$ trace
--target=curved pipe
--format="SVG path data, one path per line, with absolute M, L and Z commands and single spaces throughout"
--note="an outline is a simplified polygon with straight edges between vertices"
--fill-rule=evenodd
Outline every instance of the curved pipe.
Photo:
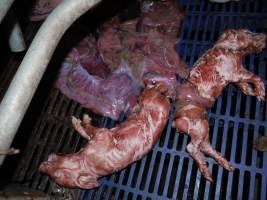
M 5 16 L 12 4 L 13 4 L 14 0 L 1 0 L 0 3 L 0 25 Z
M 33 96 L 57 45 L 64 33 L 75 20 L 102 0 L 65 0 L 53 11 L 45 21 L 37 33 L 26 54 L 7 91 L 0 105 L 0 150 L 7 150 L 10 146 L 21 122 Z M 0 166 L 4 160 L 4 156 L 0 156 Z

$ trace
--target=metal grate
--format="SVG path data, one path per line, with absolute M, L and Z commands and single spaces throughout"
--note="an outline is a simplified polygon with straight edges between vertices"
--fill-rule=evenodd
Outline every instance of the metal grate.
M 185 149 L 189 139 L 187 135 L 175 133 L 175 130 L 171 128 L 172 114 L 171 114 L 167 125 L 160 139 L 152 151 L 143 159 L 134 163 L 127 168 L 111 176 L 102 178 L 100 187 L 96 189 L 82 192 L 81 199 L 87 200 L 96 199 L 215 199 L 258 199 L 263 200 L 267 199 L 266 193 L 267 169 L 267 154 L 252 150 L 252 141 L 263 135 L 267 134 L 267 102 L 260 103 L 253 97 L 245 96 L 234 86 L 230 84 L 225 90 L 209 113 L 210 134 L 212 146 L 217 150 L 223 153 L 235 168 L 235 171 L 230 173 L 217 165 L 212 159 L 207 158 L 207 162 L 215 180 L 211 183 L 206 181 L 201 175 L 196 165 L 188 154 Z M 80 116 L 87 111 L 78 104 L 66 98 L 55 89 L 51 89 L 41 113 L 32 131 L 27 146 L 15 172 L 13 181 L 48 192 L 53 193 L 53 185 L 47 177 L 38 173 L 37 168 L 40 162 L 46 158 L 50 152 L 61 152 L 68 153 L 78 150 L 84 141 L 70 127 L 69 119 L 71 115 Z M 267 31 L 267 1 L 244 1 L 219 4 L 198 0 L 184 0 L 180 1 L 186 11 L 186 16 L 184 20 L 180 35 L 181 41 L 177 50 L 191 67 L 196 59 L 210 47 L 224 29 L 229 28 L 247 28 L 254 31 Z M 259 55 L 250 55 L 244 59 L 246 67 L 251 71 L 260 75 L 267 85 L 267 49 Z M 90 113 L 93 117 L 95 125 L 109 127 L 115 126 L 115 122 Z

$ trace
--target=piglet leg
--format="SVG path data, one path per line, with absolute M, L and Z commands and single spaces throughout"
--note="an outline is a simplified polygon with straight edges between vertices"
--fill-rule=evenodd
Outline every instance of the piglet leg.
M 205 154 L 209 155 L 211 157 L 220 165 L 226 169 L 230 171 L 233 171 L 234 169 L 229 163 L 220 153 L 213 149 L 210 143 L 209 138 L 209 127 L 207 119 L 198 119 L 200 120 L 196 122 L 197 126 L 194 126 L 197 128 L 193 128 L 190 130 L 191 142 L 194 146 L 198 150 Z M 200 168 L 200 169 L 202 173 L 208 180 L 212 181 L 212 180 L 211 176 L 207 176 L 206 173 L 208 172 L 204 171 L 205 169 L 202 164 Z M 189 148 L 189 144 L 187 148 Z M 190 148 L 192 149 L 191 145 Z
M 194 160 L 196 161 L 202 175 L 208 180 L 212 182 L 213 180 L 212 176 L 208 168 L 206 161 L 204 159 L 202 154 L 199 149 L 200 149 L 199 146 L 200 146 L 199 143 L 201 141 L 193 140 L 191 138 L 191 142 L 187 145 L 187 150 Z
M 73 116 L 72 117 L 72 124 L 74 129 L 83 137 L 88 140 L 89 140 L 93 137 L 95 132 L 98 129 L 91 125 L 91 119 L 87 114 L 83 115 L 83 120 L 78 119 Z
M 177 118 L 179 119 L 175 119 L 175 121 L 173 125 L 181 132 L 187 133 L 190 135 L 191 139 L 190 143 L 187 146 L 187 150 L 188 152 L 197 163 L 198 166 L 202 175 L 207 179 L 210 181 L 213 181 L 212 176 L 205 161 L 203 157 L 203 155 L 200 151 L 200 146 L 203 140 L 205 135 L 202 134 L 206 132 L 199 132 L 199 130 L 195 128 L 192 127 L 192 123 L 193 123 L 190 119 L 186 118 Z
M 177 111 L 175 115 L 175 119 L 172 125 L 177 128 L 179 131 L 184 132 L 190 134 L 191 140 L 187 147 L 187 150 L 195 161 L 196 161 L 203 176 L 207 179 L 211 181 L 213 180 L 206 163 L 202 155 L 202 153 L 206 154 L 210 156 L 215 159 L 218 164 L 222 166 L 226 169 L 230 171 L 234 169 L 224 157 L 220 153 L 213 149 L 210 143 L 209 138 L 209 126 L 205 111 L 206 110 L 199 107 L 193 106 L 189 110 L 190 106 L 186 106 L 188 108 L 184 107 L 184 110 Z
M 218 152 L 214 149 L 212 147 L 209 141 L 209 135 L 208 133 L 205 139 L 204 137 L 204 140 L 201 145 L 201 151 L 206 154 L 215 159 L 217 163 L 229 171 L 233 171 L 234 169 L 230 164 L 223 156 L 222 154 Z
M 250 72 L 243 68 L 239 73 L 239 82 L 237 82 L 237 84 L 240 88 L 243 93 L 247 95 L 255 96 L 259 99 L 257 100 L 264 101 L 265 99 L 265 89 L 264 84 L 260 78 L 256 75 Z M 250 82 L 253 86 L 249 85 Z

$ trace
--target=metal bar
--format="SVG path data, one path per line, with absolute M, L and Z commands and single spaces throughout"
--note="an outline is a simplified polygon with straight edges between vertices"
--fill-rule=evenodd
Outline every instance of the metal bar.
M 5 16 L 12 4 L 13 4 L 14 0 L 1 0 L 0 3 L 0 25 Z
M 50 60 L 56 47 L 64 33 L 75 20 L 102 0 L 65 0 L 53 11 L 45 21 L 36 35 L 22 62 L 7 91 L 0 105 L 0 149 L 5 150 L 9 148 L 33 96 Z M 4 160 L 4 156 L 0 156 L 0 166 Z

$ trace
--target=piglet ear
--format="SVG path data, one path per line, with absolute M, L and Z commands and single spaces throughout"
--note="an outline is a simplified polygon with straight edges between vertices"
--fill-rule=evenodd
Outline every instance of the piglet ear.
M 97 177 L 92 177 L 92 176 L 86 173 L 84 174 L 82 174 L 78 177 L 77 184 L 78 187 L 84 189 L 89 189 L 94 188 L 99 186 L 99 184 L 96 178 Z

